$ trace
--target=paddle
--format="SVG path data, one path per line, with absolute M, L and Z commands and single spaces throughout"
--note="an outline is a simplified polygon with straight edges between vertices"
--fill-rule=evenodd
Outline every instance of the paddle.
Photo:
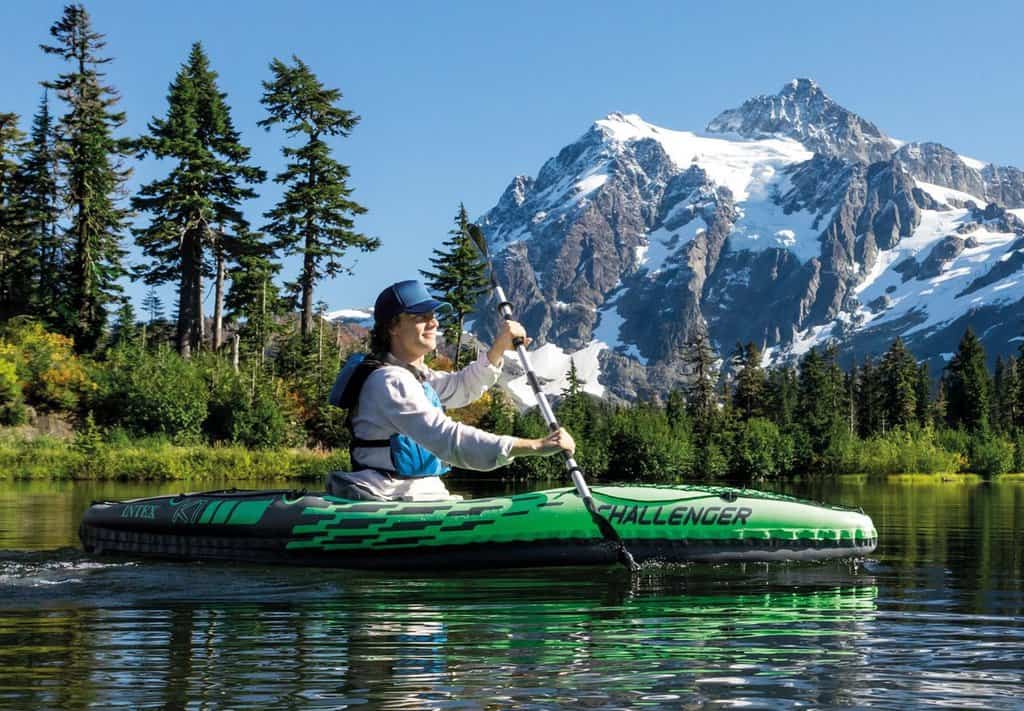
M 574 457 L 563 451 L 566 469 L 570 474 L 575 488 L 590 515 L 604 539 L 615 547 L 619 561 L 632 572 L 639 567 L 621 539 L 608 520 L 598 513 L 591 492 Z M 543 417 L 550 431 L 556 431 L 561 428 L 532 368 L 522 338 L 516 338 L 513 343 Z M 468 229 L 469 235 L 485 260 L 493 290 L 498 300 L 498 312 L 506 321 L 512 319 L 512 305 L 506 298 L 503 290 L 497 281 L 483 232 L 477 224 L 469 224 Z

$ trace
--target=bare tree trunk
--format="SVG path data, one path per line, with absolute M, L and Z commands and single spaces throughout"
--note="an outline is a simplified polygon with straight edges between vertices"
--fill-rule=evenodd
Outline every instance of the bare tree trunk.
M 213 350 L 218 351 L 223 344 L 223 307 L 224 295 L 225 261 L 222 250 L 217 249 L 217 265 L 215 291 L 215 306 L 213 330 Z
M 181 279 L 179 283 L 177 330 L 177 343 L 179 355 L 185 358 L 191 357 L 191 320 L 190 315 L 191 309 L 193 284 L 191 271 L 192 267 L 191 262 L 183 258 Z
M 461 345 L 463 333 L 463 326 L 464 316 L 460 313 L 458 324 L 458 331 L 455 350 L 454 367 L 454 372 L 459 370 L 461 350 Z
M 197 262 L 194 280 L 195 284 L 193 296 L 193 309 L 194 319 L 193 323 L 192 346 L 197 353 L 202 347 L 205 340 L 205 329 L 203 309 L 203 290 L 201 264 L 201 253 Z
M 312 255 L 308 250 L 304 257 L 304 262 L 303 271 L 301 277 L 301 286 L 302 290 L 301 301 L 301 327 L 300 332 L 303 338 L 310 336 L 313 328 L 313 280 L 314 260 Z
M 236 332 L 233 337 L 232 346 L 232 358 L 233 368 L 235 373 L 239 373 L 239 363 L 240 341 L 239 335 Z

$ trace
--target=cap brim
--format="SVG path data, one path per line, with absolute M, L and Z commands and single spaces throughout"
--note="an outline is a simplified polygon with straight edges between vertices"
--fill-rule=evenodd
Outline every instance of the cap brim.
M 406 308 L 403 312 L 417 314 L 425 313 L 431 311 L 447 312 L 451 310 L 450 304 L 434 299 L 430 299 Z

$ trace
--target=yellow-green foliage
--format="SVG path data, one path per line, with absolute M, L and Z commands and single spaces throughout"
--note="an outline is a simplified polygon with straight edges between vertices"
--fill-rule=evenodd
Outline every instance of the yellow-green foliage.
M 17 372 L 18 351 L 13 345 L 0 342 L 0 424 L 6 425 L 19 424 L 24 418 L 23 398 L 21 386 Z
M 839 469 L 849 472 L 862 472 L 875 476 L 890 474 L 919 473 L 946 474 L 960 471 L 966 466 L 966 459 L 962 453 L 947 450 L 936 441 L 935 434 L 931 428 L 912 427 L 908 429 L 901 428 L 854 443 L 843 451 Z
M 87 448 L 45 436 L 30 440 L 10 435 L 0 437 L 0 478 L 33 479 L 37 478 L 102 480 L 107 479 L 133 480 L 214 478 L 221 479 L 269 479 L 286 478 L 320 480 L 331 470 L 348 469 L 348 452 L 323 453 L 304 449 L 270 450 L 251 450 L 236 446 L 177 446 L 168 442 L 143 440 L 116 445 L 98 444 Z
M 47 410 L 71 410 L 77 405 L 80 395 L 95 388 L 80 360 L 73 350 L 73 340 L 67 337 L 45 331 L 40 324 L 32 322 L 22 322 L 10 326 L 4 334 L 2 345 L 6 347 L 3 359 L 14 361 L 27 400 L 31 405 Z

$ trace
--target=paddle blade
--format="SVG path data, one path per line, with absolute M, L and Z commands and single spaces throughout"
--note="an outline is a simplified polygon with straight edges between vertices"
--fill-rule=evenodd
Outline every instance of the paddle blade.
M 487 243 L 482 230 L 476 223 L 470 223 L 467 228 L 469 235 L 481 253 L 485 258 L 489 259 Z

